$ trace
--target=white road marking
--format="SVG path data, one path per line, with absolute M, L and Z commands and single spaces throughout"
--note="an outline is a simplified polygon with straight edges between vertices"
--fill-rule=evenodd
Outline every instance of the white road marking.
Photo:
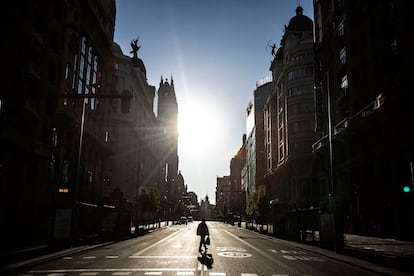
M 128 275 L 132 272 L 113 272 L 112 275 Z
M 212 276 L 225 276 L 226 274 L 227 273 L 219 272 L 210 272 L 209 275 Z
M 298 260 L 294 257 L 289 255 L 283 255 L 284 258 L 290 260 Z
M 145 248 L 134 254 L 135 255 L 140 255 L 146 251 L 154 247 L 159 245 L 159 244 L 164 242 L 165 241 L 169 239 L 175 235 L 176 235 L 182 230 L 179 230 L 175 232 L 155 243 Z
M 110 268 L 107 269 L 103 268 L 100 269 L 98 268 L 94 269 L 62 269 L 40 270 L 32 270 L 27 272 L 30 273 L 35 273 L 33 274 L 40 273 L 74 273 L 95 272 L 148 272 L 153 271 L 160 272 L 158 271 L 167 272 L 172 272 L 176 271 L 183 272 L 193 272 L 196 270 L 193 268 L 115 268 L 112 269 Z
M 179 271 L 179 273 L 178 271 L 176 275 L 194 275 L 194 272 L 185 272 Z
M 82 258 L 84 259 L 96 259 L 96 256 L 86 256 L 84 257 Z
M 181 242 L 177 242 L 176 244 L 172 246 L 174 248 L 179 249 L 177 248 L 182 248 L 183 246 Z
M 136 255 L 132 255 L 127 258 L 144 259 L 178 259 L 194 259 L 198 257 L 196 256 L 148 256 Z
M 67 260 L 72 260 L 74 258 L 72 257 L 65 257 L 62 259 Z
M 162 275 L 162 272 L 145 272 L 144 275 Z
M 242 249 L 244 248 L 230 247 L 216 247 L 216 250 L 219 251 L 223 251 L 238 252 L 245 252 L 248 250 Z
M 249 273 L 241 273 L 241 276 L 257 276 L 257 274 Z
M 115 256 L 111 255 L 110 256 L 106 256 L 107 259 L 115 259 L 119 258 L 119 256 Z
M 251 254 L 243 252 L 219 252 L 218 255 L 224 257 L 241 258 L 247 258 L 252 256 Z

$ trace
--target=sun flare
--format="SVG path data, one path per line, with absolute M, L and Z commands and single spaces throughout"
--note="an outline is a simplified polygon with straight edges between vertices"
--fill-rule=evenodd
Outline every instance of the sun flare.
M 212 109 L 205 105 L 196 105 L 192 104 L 191 106 L 185 106 L 180 109 L 178 116 L 179 146 L 184 153 L 208 154 L 217 144 L 218 140 L 217 138 L 220 131 L 220 123 L 217 119 L 217 115 Z

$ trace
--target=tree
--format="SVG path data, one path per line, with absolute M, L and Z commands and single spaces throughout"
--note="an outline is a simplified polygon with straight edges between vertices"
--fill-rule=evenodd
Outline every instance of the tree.
M 269 200 L 268 200 L 265 186 L 259 186 L 257 190 L 251 193 L 248 198 L 248 205 L 246 209 L 246 211 L 247 215 L 252 216 L 253 216 L 261 222 L 266 221 L 268 213 L 270 206 Z

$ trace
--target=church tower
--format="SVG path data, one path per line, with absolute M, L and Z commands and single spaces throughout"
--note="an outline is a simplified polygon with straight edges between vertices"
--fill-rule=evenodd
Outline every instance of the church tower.
M 178 143 L 178 128 L 177 124 L 178 108 L 174 86 L 174 82 L 172 78 L 169 84 L 168 79 L 165 80 L 161 77 L 158 93 L 158 119 L 162 128 L 164 128 L 164 137 L 161 150 L 164 158 L 164 164 L 163 168 L 164 172 L 164 179 L 166 183 L 166 191 L 164 191 L 168 199 L 168 205 L 172 210 L 177 200 L 177 186 L 178 164 L 178 155 L 177 151 Z

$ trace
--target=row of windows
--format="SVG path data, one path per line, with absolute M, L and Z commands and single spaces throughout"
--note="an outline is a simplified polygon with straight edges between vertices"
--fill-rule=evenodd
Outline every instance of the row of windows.
M 96 94 L 97 89 L 99 86 L 97 82 L 99 73 L 98 56 L 94 55 L 93 47 L 88 45 L 87 42 L 86 37 L 82 37 L 80 41 L 80 46 L 77 54 L 74 55 L 73 60 L 72 73 L 70 72 L 71 66 L 69 62 L 67 65 L 65 71 L 65 79 L 69 82 L 71 78 L 71 85 L 72 91 L 76 91 L 77 94 Z M 91 110 L 95 110 L 96 106 L 96 100 L 92 98 L 93 99 L 85 99 L 85 103 L 89 104 Z M 64 105 L 68 105 L 68 101 L 66 98 L 64 101 Z
M 299 63 L 308 62 L 312 62 L 313 60 L 313 52 L 308 52 L 304 53 L 301 53 L 294 56 L 290 59 L 290 62 Z
M 315 125 L 314 120 L 300 120 L 302 121 L 298 121 L 289 123 L 289 131 L 292 133 L 303 131 L 309 131 L 314 129 Z
M 297 142 L 295 143 L 290 143 L 289 146 L 289 151 L 292 153 L 310 153 L 312 150 L 312 143 L 310 142 Z
M 288 80 L 291 80 L 304 77 L 311 76 L 313 75 L 313 67 L 309 66 L 307 67 L 301 68 L 288 72 Z
M 315 111 L 315 107 L 314 103 L 300 103 L 296 104 L 290 105 L 288 111 L 289 115 L 296 114 L 313 112 Z
M 299 86 L 293 87 L 289 89 L 288 90 L 288 96 L 293 96 L 306 95 L 313 94 L 313 86 L 305 85 L 301 86 Z

